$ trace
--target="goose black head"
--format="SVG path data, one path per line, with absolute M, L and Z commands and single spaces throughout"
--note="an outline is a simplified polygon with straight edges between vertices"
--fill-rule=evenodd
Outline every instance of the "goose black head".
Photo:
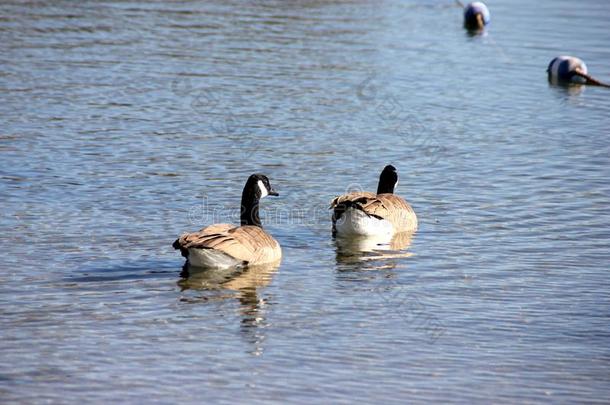
M 252 174 L 248 179 L 244 192 L 246 192 L 246 190 L 257 199 L 263 198 L 269 195 L 274 196 L 280 195 L 274 190 L 270 184 L 268 177 L 262 174 Z
M 396 185 L 398 184 L 398 176 L 397 171 L 395 167 L 391 165 L 387 165 L 380 174 L 377 192 L 377 194 L 389 193 L 392 194 Z
M 464 9 L 464 27 L 469 30 L 480 30 L 484 28 L 490 21 L 490 15 L 489 11 L 487 7 L 484 3 L 480 2 L 473 2 L 466 5 Z
M 252 225 L 262 227 L 259 216 L 259 200 L 269 195 L 276 196 L 280 195 L 271 187 L 268 177 L 262 174 L 252 174 L 248 179 L 242 193 L 241 221 L 241 225 Z

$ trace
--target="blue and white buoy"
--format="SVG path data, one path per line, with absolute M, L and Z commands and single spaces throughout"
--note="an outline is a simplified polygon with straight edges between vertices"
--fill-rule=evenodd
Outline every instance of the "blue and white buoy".
M 553 59 L 550 63 L 547 69 L 548 79 L 552 84 L 565 84 L 569 83 L 597 85 L 606 87 L 610 87 L 610 86 L 592 77 L 588 73 L 587 66 L 581 59 L 570 56 L 560 56 Z
M 487 7 L 484 3 L 480 2 L 473 2 L 468 4 L 464 8 L 464 27 L 470 30 L 476 30 L 483 29 L 490 21 L 490 13 Z

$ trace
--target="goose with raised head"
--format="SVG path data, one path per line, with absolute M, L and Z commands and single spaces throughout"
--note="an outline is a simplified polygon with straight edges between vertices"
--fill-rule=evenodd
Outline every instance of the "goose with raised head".
M 395 166 L 389 165 L 383 169 L 379 178 L 377 193 L 365 192 L 354 192 L 339 196 L 333 199 L 330 207 L 333 211 L 332 221 L 333 225 L 333 236 L 346 237 L 392 235 L 399 232 L 411 232 L 416 230 L 418 225 L 416 214 L 410 205 L 402 198 L 394 194 L 394 190 L 398 182 L 398 175 Z
M 281 249 L 279 243 L 268 233 L 263 229 L 259 216 L 259 201 L 268 195 L 275 196 L 279 194 L 272 189 L 268 177 L 262 174 L 252 174 L 248 179 L 242 193 L 241 208 L 241 225 L 219 224 L 210 225 L 197 232 L 183 234 L 173 243 L 173 247 L 180 250 L 190 266 L 199 267 L 222 268 L 236 266 L 256 265 L 276 262 L 281 259 Z

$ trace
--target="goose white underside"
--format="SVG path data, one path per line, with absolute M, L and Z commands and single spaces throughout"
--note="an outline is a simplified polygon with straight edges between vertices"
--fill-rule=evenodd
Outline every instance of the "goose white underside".
M 212 249 L 190 248 L 188 250 L 188 261 L 191 266 L 211 268 L 224 268 L 236 266 L 243 264 L 244 262 L 217 250 Z
M 368 215 L 362 211 L 354 208 L 348 208 L 335 224 L 336 233 L 338 237 L 365 236 L 391 236 L 394 232 L 394 228 L 390 222 L 386 220 L 373 217 Z

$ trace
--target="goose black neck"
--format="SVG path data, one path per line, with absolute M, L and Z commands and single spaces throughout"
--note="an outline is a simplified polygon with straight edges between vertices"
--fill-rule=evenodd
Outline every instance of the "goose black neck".
M 256 193 L 255 187 L 248 183 L 245 187 L 242 194 L 241 207 L 241 222 L 240 220 L 242 226 L 248 225 L 257 226 L 262 228 L 259 215 L 259 203 L 260 197 Z
M 395 186 L 398 180 L 398 177 L 396 171 L 393 166 L 387 166 L 382 172 L 380 176 L 378 185 L 377 194 L 382 194 L 386 193 L 389 194 L 393 194 Z
M 394 192 L 394 185 L 392 184 L 384 183 L 381 178 L 380 181 L 378 185 L 377 194 L 393 194 Z

